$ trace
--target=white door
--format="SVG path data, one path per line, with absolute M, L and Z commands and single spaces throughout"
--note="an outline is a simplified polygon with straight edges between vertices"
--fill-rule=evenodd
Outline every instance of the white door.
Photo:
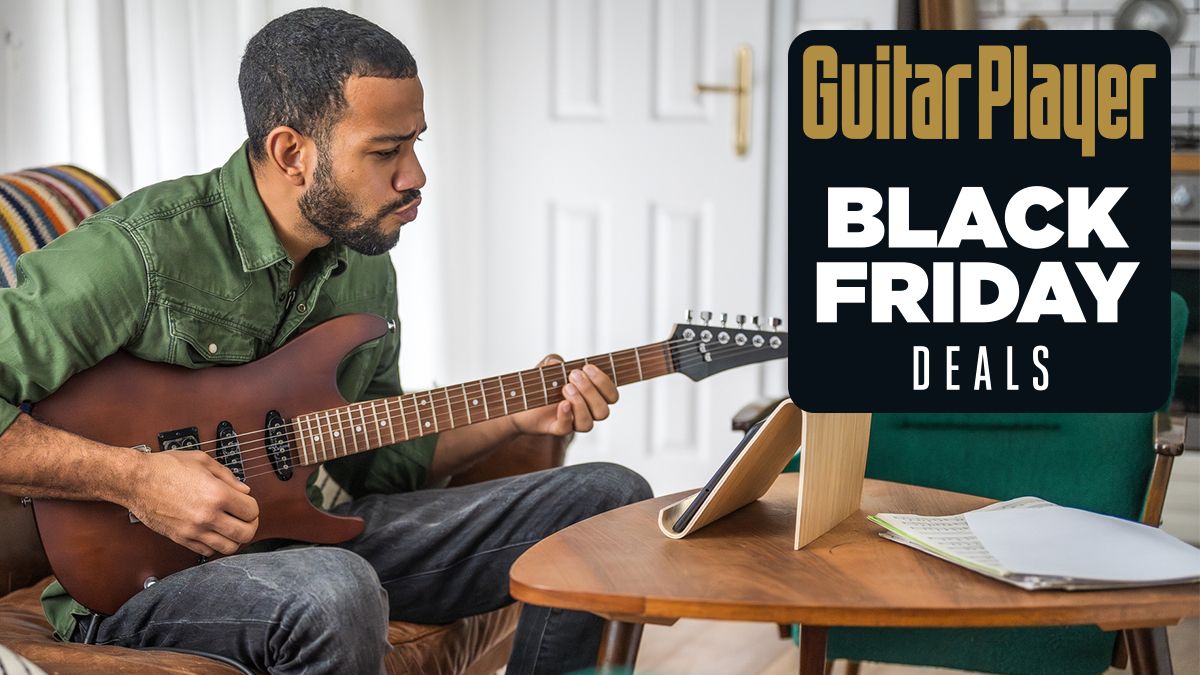
M 687 309 L 750 315 L 783 313 L 784 307 L 763 308 L 765 252 L 764 197 L 768 15 L 768 0 L 547 0 L 536 2 L 482 3 L 482 131 L 478 151 L 482 195 L 479 271 L 472 273 L 484 295 L 482 361 L 498 372 L 526 368 L 550 350 L 570 359 L 665 339 Z M 729 431 L 730 416 L 760 392 L 760 365 L 722 373 L 696 384 L 680 374 L 624 387 L 612 417 L 593 432 L 576 438 L 567 461 L 615 461 L 639 470 L 660 494 L 702 484 L 739 437 Z M 754 57 L 749 154 L 734 155 L 735 98 L 728 94 L 696 95 L 695 83 L 734 84 L 736 49 L 749 44 Z

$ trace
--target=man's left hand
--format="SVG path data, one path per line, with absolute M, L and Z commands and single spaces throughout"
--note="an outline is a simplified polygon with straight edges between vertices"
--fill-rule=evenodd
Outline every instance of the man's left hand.
M 560 390 L 565 400 L 553 406 L 547 406 L 514 414 L 511 418 L 517 431 L 524 433 L 563 436 L 573 431 L 586 432 L 591 430 L 595 421 L 605 420 L 610 415 L 610 405 L 616 403 L 619 397 L 617 387 L 605 373 L 595 366 L 589 364 L 580 369 L 568 371 L 568 383 Z M 560 356 L 552 354 L 542 360 L 538 367 L 564 362 Z

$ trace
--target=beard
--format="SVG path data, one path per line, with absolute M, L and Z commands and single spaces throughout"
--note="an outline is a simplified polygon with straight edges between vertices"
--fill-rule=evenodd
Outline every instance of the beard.
M 361 254 L 372 256 L 381 254 L 396 246 L 401 228 L 389 233 L 382 228 L 382 219 L 420 196 L 420 191 L 416 189 L 407 190 L 396 200 L 385 205 L 369 217 L 356 207 L 347 192 L 337 182 L 333 175 L 331 158 L 323 148 L 319 155 L 319 162 L 314 174 L 313 184 L 298 199 L 298 207 L 301 215 L 319 231 L 339 243 Z

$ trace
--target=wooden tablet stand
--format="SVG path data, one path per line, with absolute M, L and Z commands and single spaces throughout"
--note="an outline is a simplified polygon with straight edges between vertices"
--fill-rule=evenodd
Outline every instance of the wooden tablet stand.
M 682 532 L 674 532 L 673 525 L 697 495 L 692 495 L 661 510 L 659 514 L 659 528 L 668 538 L 679 539 L 758 499 L 766 492 L 798 449 L 801 453 L 796 528 L 794 548 L 799 549 L 826 532 L 859 508 L 864 477 L 871 417 L 870 413 L 812 413 L 801 410 L 785 399 L 768 417 L 757 435 L 742 451 L 716 486 L 709 498 Z

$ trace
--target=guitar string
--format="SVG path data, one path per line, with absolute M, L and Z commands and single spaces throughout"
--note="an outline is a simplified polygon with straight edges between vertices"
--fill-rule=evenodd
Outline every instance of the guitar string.
M 386 417 L 388 421 L 395 421 L 395 417 L 388 408 L 381 412 L 377 406 L 371 415 L 367 415 L 364 408 L 360 408 L 361 413 L 357 422 L 352 414 L 346 413 L 351 426 L 357 426 L 355 433 L 362 433 L 365 441 L 370 444 L 369 434 L 371 425 Z M 347 430 L 339 413 L 337 420 L 339 437 L 329 437 L 330 445 L 317 448 L 308 448 L 314 457 L 319 453 L 326 460 L 339 458 L 335 438 L 340 438 L 340 432 Z M 447 406 L 447 413 L 438 413 L 436 401 L 431 409 L 433 413 L 432 419 L 426 420 L 425 428 L 428 428 L 428 422 L 436 422 L 435 429 L 440 429 L 443 421 L 453 422 L 453 398 Z M 289 425 L 291 429 L 280 434 L 281 438 L 276 440 L 284 440 L 294 442 L 300 435 L 308 435 L 309 432 L 301 432 L 296 425 L 296 421 L 292 421 Z M 255 440 L 267 441 L 258 446 L 250 445 L 244 448 L 238 448 L 239 453 L 249 453 L 269 447 L 273 442 L 266 439 L 264 435 Z M 272 464 L 268 455 L 253 464 L 243 464 L 243 473 Z M 401 418 L 407 420 L 407 413 L 411 411 L 420 421 L 420 417 L 415 400 L 411 407 L 406 406 Z M 339 456 L 348 456 L 354 452 L 344 452 L 350 448 L 346 441 L 342 439 L 341 443 L 343 454 Z M 383 431 L 376 426 L 376 435 L 382 444 L 379 446 L 391 444 L 382 442 Z M 731 350 L 727 349 L 712 350 L 708 354 L 717 354 Z M 350 442 L 354 443 L 357 449 L 357 437 L 352 435 Z M 320 430 L 318 425 L 318 438 L 323 437 L 326 432 Z M 332 448 L 335 457 L 330 458 L 328 455 L 330 451 L 324 448 Z M 302 451 L 299 447 L 294 449 L 298 458 Z M 403 442 L 422 435 L 418 435 L 395 442 Z M 547 403 L 542 405 L 528 407 L 526 410 L 551 404 Z M 325 426 L 332 427 L 327 417 Z M 363 425 L 367 425 L 367 431 L 361 430 Z M 307 413 L 307 415 L 319 414 L 321 410 L 314 413 Z M 704 357 L 695 357 L 689 360 L 699 359 Z M 719 355 L 723 359 L 729 355 Z M 451 424 L 451 428 L 456 428 L 457 425 Z M 405 427 L 404 434 L 409 433 Z M 461 401 L 465 406 L 465 398 Z
M 462 396 L 461 391 L 457 392 L 453 391 L 455 389 L 461 389 L 462 385 L 451 385 L 448 387 L 440 388 L 436 390 L 422 391 L 403 395 L 404 399 L 411 397 L 412 401 L 402 401 L 402 403 L 408 403 L 411 405 L 404 405 L 397 408 L 398 413 L 402 406 L 405 416 L 410 412 L 417 416 L 420 416 L 420 409 L 415 401 L 423 394 L 427 394 L 431 392 L 440 392 L 445 391 L 450 397 L 450 401 L 446 407 L 449 412 L 441 413 L 436 410 L 440 402 L 433 396 L 428 397 L 432 404 L 430 409 L 433 411 L 433 416 L 427 420 L 431 422 L 436 420 L 438 422 L 437 427 L 440 429 L 443 416 L 448 422 L 452 422 L 453 412 L 452 407 L 456 402 L 464 406 L 467 398 Z M 370 422 L 376 422 L 384 418 L 393 419 L 396 415 L 391 413 L 389 408 L 379 412 L 377 403 L 374 411 L 369 414 L 366 413 L 364 404 L 370 404 L 371 401 L 351 403 L 346 406 L 342 406 L 328 411 L 320 410 L 301 414 L 304 416 L 315 416 L 335 410 L 344 410 L 348 407 L 355 406 L 359 406 L 360 413 L 358 423 L 364 423 L 369 419 Z M 294 429 L 296 423 L 295 418 L 287 425 L 293 427 L 292 431 L 283 432 L 280 436 L 285 436 L 287 441 L 293 441 L 299 436 L 309 434 Z M 679 364 L 682 366 L 689 366 L 700 361 L 704 358 L 703 354 L 680 357 Z M 500 393 L 501 389 L 505 388 L 502 382 L 498 386 L 494 387 L 484 386 L 481 390 L 483 393 L 482 397 L 486 397 L 487 395 Z M 254 435 L 261 439 L 269 429 L 263 429 L 240 433 L 235 436 L 238 437 Z M 729 347 L 718 346 L 717 348 L 706 352 L 710 355 L 713 355 L 728 351 L 731 348 L 740 348 L 731 344 Z M 202 443 L 193 445 L 188 447 L 196 448 L 200 445 L 206 445 L 226 441 L 236 437 L 231 436 L 226 439 L 217 439 L 213 441 L 206 441 Z M 340 432 L 344 427 L 340 413 L 335 420 Z M 241 449 L 244 452 L 260 449 L 270 444 L 266 443 L 261 446 Z M 350 420 L 351 425 L 356 424 L 353 414 L 347 411 L 347 416 Z M 540 405 L 527 407 L 526 409 L 531 409 L 552 404 L 544 403 Z M 614 364 L 619 362 L 622 366 L 629 364 L 620 360 L 615 358 Z M 217 452 L 218 448 L 211 450 L 205 450 L 205 452 L 210 454 Z M 542 391 L 548 394 L 549 389 L 546 389 Z M 328 424 L 328 415 L 326 415 L 326 424 Z M 566 365 L 564 364 L 553 364 L 551 367 L 555 365 Z M 667 371 L 662 374 L 667 374 L 671 371 Z M 451 425 L 452 429 L 457 425 Z M 499 417 L 502 415 L 497 415 L 494 417 Z M 494 418 L 489 415 L 489 419 Z M 383 399 L 376 399 L 378 401 Z
M 254 476 L 267 475 L 275 472 L 269 456 L 267 456 L 254 463 L 250 463 L 243 465 L 243 472 L 246 479 Z M 250 446 L 246 448 L 239 448 L 239 452 L 243 453 L 247 453 L 263 449 L 270 445 L 270 443 L 263 443 L 262 445 L 254 446 Z M 335 453 L 334 457 L 328 457 L 326 452 L 321 453 L 325 458 L 320 461 L 328 461 L 353 454 L 357 454 L 353 452 L 338 456 L 335 448 Z M 385 412 L 384 414 L 371 415 L 371 421 L 375 422 L 384 417 L 388 417 L 389 420 L 394 420 L 395 415 L 388 416 Z M 306 435 L 305 432 L 293 431 L 286 434 L 290 436 L 289 441 L 294 441 L 296 437 L 303 434 Z M 289 455 L 289 459 L 293 453 L 298 458 L 301 452 L 299 448 L 292 448 L 292 453 Z M 422 437 L 419 435 L 401 440 L 394 441 L 398 443 Z M 727 348 L 720 350 L 714 350 L 708 353 L 716 355 L 721 351 L 729 351 Z M 267 470 L 252 474 L 247 472 L 266 468 L 271 467 Z M 340 430 L 345 428 L 339 419 L 338 425 Z M 342 443 L 343 448 L 348 448 L 344 440 Z M 313 455 L 316 456 L 317 449 L 313 449 Z M 720 358 L 727 358 L 732 355 L 726 355 Z M 543 406 L 536 406 L 526 409 L 532 409 L 536 407 L 545 407 Z M 435 417 L 439 416 L 435 408 Z M 713 361 L 719 359 L 715 355 Z M 369 439 L 365 432 L 363 432 L 364 436 Z M 690 359 L 691 362 L 695 362 L 696 359 Z M 294 422 L 289 425 L 294 427 Z M 704 357 L 696 357 L 701 360 Z M 415 408 L 411 409 L 415 412 Z M 681 363 L 684 361 L 681 358 Z M 306 413 L 309 414 L 316 414 L 314 413 Z M 331 439 L 331 444 L 334 442 Z M 388 445 L 388 442 L 383 445 Z
M 247 481 L 256 477 L 275 474 L 275 469 L 269 455 L 265 455 L 254 461 L 250 461 L 243 465 L 242 470 L 243 480 Z M 358 452 L 348 452 L 340 455 L 338 449 L 334 446 L 331 457 L 328 452 L 317 449 L 309 449 L 308 454 L 315 458 L 320 457 L 318 461 L 308 462 L 300 466 L 308 466 L 334 460 Z M 288 456 L 294 467 L 301 457 L 301 449 L 294 444 L 290 444 Z M 249 453 L 268 446 L 264 445 L 255 447 L 251 447 L 241 450 L 242 453 Z M 370 436 L 368 432 L 361 432 L 365 442 L 370 443 Z M 349 450 L 350 444 L 342 441 L 342 450 Z M 377 448 L 390 444 L 381 440 Z M 412 440 L 421 436 L 415 436 L 404 440 Z M 384 434 L 380 433 L 375 436 L 380 439 Z M 397 440 L 397 443 L 405 441 Z
M 581 368 L 590 357 L 581 358 L 554 364 L 549 364 L 522 371 L 518 371 L 497 376 L 482 378 L 472 382 L 479 383 L 481 395 L 495 394 L 505 388 L 502 378 L 516 377 L 523 384 L 522 373 L 533 371 L 540 371 L 544 368 L 564 367 L 577 362 Z M 190 445 L 188 448 L 199 449 L 203 446 L 216 444 L 250 435 L 259 435 L 268 432 L 271 428 L 262 428 L 236 434 L 220 439 L 214 439 Z M 460 385 L 451 385 L 443 387 L 402 394 L 390 397 L 383 397 L 387 399 L 402 399 L 406 397 L 416 397 L 422 394 L 446 390 L 466 385 L 469 382 L 465 382 Z M 673 346 L 686 340 L 679 339 L 659 342 L 637 347 L 637 351 L 660 346 Z M 346 407 L 368 402 L 352 402 L 329 410 L 338 410 Z M 625 361 L 628 357 L 622 356 L 613 358 L 623 365 L 628 365 Z M 311 415 L 326 412 L 322 410 L 306 412 L 300 415 Z M 631 362 L 639 361 L 639 356 L 635 354 Z M 384 399 L 375 399 L 379 401 Z
M 532 369 L 485 378 L 473 382 L 482 383 L 481 395 L 494 394 L 505 387 L 500 378 L 517 377 L 521 382 L 521 373 L 540 370 L 573 363 L 582 363 L 594 357 L 587 357 L 583 359 L 576 359 L 562 363 L 536 367 Z M 642 350 L 660 346 L 672 347 L 690 341 L 683 338 L 667 340 L 619 351 L 635 351 L 632 355 L 613 356 L 614 364 L 619 363 L 623 366 L 640 361 L 640 354 L 635 352 Z M 205 441 L 190 445 L 189 448 L 199 449 L 208 445 L 213 445 L 251 435 L 260 435 L 271 430 L 269 428 L 261 428 L 235 434 L 222 438 Z M 460 385 L 453 385 L 429 390 L 414 392 L 397 396 L 383 398 L 402 398 L 406 396 L 416 396 L 423 393 L 450 389 L 459 387 L 469 384 L 464 382 Z M 311 411 L 303 415 L 318 413 L 326 411 Z M 783 332 L 774 332 L 773 335 L 788 335 Z M 496 384 L 483 384 L 486 381 L 496 381 Z M 348 402 L 347 406 L 357 404 Z M 618 352 L 610 352 L 612 356 Z
M 269 456 L 265 456 L 257 461 L 244 464 L 242 468 L 245 480 L 259 476 L 273 474 L 275 470 Z M 288 437 L 290 453 L 289 454 L 289 460 L 293 457 L 299 458 L 301 452 L 299 448 L 293 447 L 296 438 L 305 432 L 293 431 L 285 432 Z M 243 448 L 238 449 L 240 453 L 247 453 L 268 448 L 271 442 L 265 442 L 260 445 Z M 729 348 L 718 349 L 720 350 L 715 349 L 709 352 L 713 357 L 713 361 L 723 358 L 730 358 L 732 355 L 727 354 L 718 357 L 719 352 L 729 352 Z M 395 415 L 388 416 L 382 413 L 369 416 L 371 422 L 376 422 L 380 419 L 386 417 L 390 420 L 394 420 Z M 337 455 L 335 450 L 335 457 L 328 457 L 326 452 L 320 453 L 326 458 L 321 461 L 329 461 L 355 453 L 348 453 L 344 455 Z M 703 360 L 703 356 L 688 358 L 689 364 Z M 397 443 L 408 441 L 422 436 L 414 436 L 412 437 L 395 441 Z M 342 444 L 343 448 L 348 448 L 347 442 L 343 441 Z M 339 420 L 338 428 L 345 428 Z M 361 432 L 368 440 L 369 438 L 366 432 Z M 294 428 L 296 422 L 293 422 L 288 425 Z M 535 406 L 526 409 L 532 409 L 545 406 Z M 317 449 L 312 449 L 314 457 Z M 359 421 L 362 423 L 370 423 L 364 420 Z M 435 418 L 439 415 L 435 409 Z M 364 414 L 364 418 L 369 417 Z

